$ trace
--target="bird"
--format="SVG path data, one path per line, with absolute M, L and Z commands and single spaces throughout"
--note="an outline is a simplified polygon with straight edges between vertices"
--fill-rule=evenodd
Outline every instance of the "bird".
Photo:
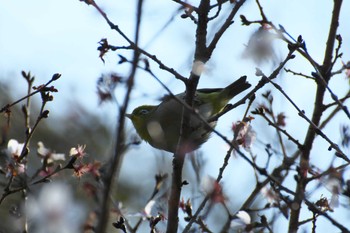
M 243 76 L 224 88 L 208 88 L 196 90 L 193 102 L 193 111 L 188 110 L 182 103 L 185 99 L 186 94 L 185 92 L 175 95 L 169 95 L 163 98 L 162 102 L 158 105 L 143 105 L 135 108 L 131 114 L 125 114 L 126 117 L 130 119 L 139 136 L 153 147 L 162 150 L 175 153 L 177 149 L 180 134 L 182 138 L 182 143 L 179 148 L 182 152 L 186 153 L 194 151 L 207 141 L 213 129 L 216 125 L 218 121 L 211 121 L 206 124 L 195 115 L 199 114 L 205 121 L 220 113 L 232 98 L 249 88 L 252 85 L 246 81 L 246 76 Z M 182 116 L 186 113 L 189 117 L 189 129 L 186 130 L 187 134 L 181 134 L 182 120 Z

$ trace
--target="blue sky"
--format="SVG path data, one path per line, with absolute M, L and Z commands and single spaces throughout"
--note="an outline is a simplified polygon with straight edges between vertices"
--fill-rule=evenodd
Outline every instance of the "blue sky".
M 21 80 L 20 70 L 31 71 L 40 83 L 49 79 L 53 73 L 62 73 L 62 78 L 54 84 L 59 89 L 54 102 L 63 111 L 50 113 L 64 116 L 64 109 L 69 110 L 68 102 L 74 99 L 79 102 L 93 113 L 97 112 L 113 124 L 114 113 L 110 115 L 110 108 L 105 106 L 96 111 L 98 104 L 95 85 L 98 77 L 104 72 L 115 72 L 127 75 L 129 67 L 116 65 L 118 59 L 116 53 L 107 54 L 104 64 L 99 58 L 97 48 L 99 40 L 106 37 L 112 45 L 126 45 L 125 41 L 115 32 L 111 30 L 96 10 L 77 0 L 38 0 L 32 1 L 22 0 L 0 1 L 0 80 L 10 83 L 15 96 L 22 96 L 25 91 L 25 82 Z M 154 0 L 145 2 L 144 20 L 142 25 L 140 46 L 161 59 L 164 63 L 186 76 L 190 73 L 194 42 L 194 24 L 189 20 L 180 19 L 179 14 L 166 29 L 159 34 L 159 31 L 174 13 L 178 6 L 173 1 Z M 265 11 L 270 20 L 285 27 L 289 33 L 295 37 L 301 34 L 305 40 L 309 52 L 318 62 L 322 61 L 332 5 L 332 1 L 288 1 L 272 0 L 262 2 Z M 255 85 L 258 80 L 254 75 L 256 64 L 241 57 L 244 46 L 255 29 L 241 26 L 240 20 L 236 18 L 232 27 L 222 39 L 207 66 L 207 70 L 201 79 L 199 87 L 222 87 L 228 85 L 233 79 L 246 74 L 250 82 Z M 118 25 L 129 37 L 133 38 L 135 10 L 134 1 L 115 1 L 110 0 L 97 2 L 114 23 Z M 313 98 L 312 83 L 295 77 L 289 78 L 284 73 L 278 81 L 284 86 L 286 91 L 310 117 Z M 129 111 L 143 103 L 157 103 L 157 99 L 166 93 L 153 79 L 139 70 L 136 80 L 136 84 Z M 276 94 L 275 106 L 281 111 L 288 113 L 288 130 L 300 140 L 302 140 L 307 124 L 298 117 L 292 106 L 288 105 L 280 95 Z M 227 148 L 217 137 L 213 137 L 202 149 L 208 154 L 208 173 L 215 176 L 222 162 L 222 156 Z M 339 31 L 343 38 L 343 61 L 350 61 L 350 1 L 344 0 L 342 10 Z M 184 87 L 169 74 L 160 70 L 151 62 L 152 69 L 174 93 L 182 92 Z M 287 67 L 308 74 L 314 70 L 298 55 Z M 219 124 L 218 129 L 229 136 L 231 123 L 241 117 L 231 113 L 226 115 Z M 330 136 L 335 141 L 339 140 L 339 123 L 347 121 L 341 112 L 329 127 Z M 248 1 L 241 13 L 249 19 L 258 19 L 258 10 L 254 1 Z M 226 177 L 240 177 L 237 167 L 250 170 L 248 165 L 238 159 L 227 171 Z M 343 85 L 340 75 L 337 80 L 331 82 L 331 87 L 339 93 L 345 93 L 349 87 Z M 246 180 L 234 178 L 224 181 L 230 191 L 237 185 L 244 185 Z M 287 51 L 283 43 L 277 43 L 277 55 L 283 58 Z M 135 156 L 139 156 L 136 149 L 135 155 L 130 155 L 130 160 L 126 159 L 125 168 L 132 167 Z M 258 66 L 268 75 L 273 68 L 271 63 Z M 269 136 L 272 132 L 264 132 L 260 137 L 264 138 Z M 256 125 L 265 125 L 264 121 L 256 120 Z M 149 145 L 143 144 L 141 148 L 148 150 Z M 142 162 L 148 158 L 136 157 Z M 248 182 L 253 181 L 255 177 L 249 177 Z M 209 32 L 215 32 L 215 25 Z M 123 54 L 130 56 L 128 52 L 122 51 Z M 211 151 L 213 147 L 220 150 Z M 348 211 L 344 216 L 349 217 Z M 243 107 L 236 111 L 243 111 Z M 154 156 L 153 151 L 148 151 Z

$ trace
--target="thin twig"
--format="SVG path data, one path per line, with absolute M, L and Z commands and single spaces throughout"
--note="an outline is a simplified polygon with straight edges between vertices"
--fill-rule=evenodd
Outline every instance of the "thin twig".
M 285 69 L 287 68 L 283 69 L 287 72 L 291 73 L 296 76 L 306 77 L 304 78 L 315 80 L 315 78 L 311 76 L 304 74 L 300 72 L 296 72 L 290 69 Z
M 283 90 L 280 86 L 271 80 L 270 82 L 276 89 L 280 91 L 293 106 L 298 112 L 299 116 L 300 116 L 305 119 L 318 135 L 319 135 L 327 141 L 330 145 L 330 147 L 336 150 L 336 155 L 341 158 L 348 162 L 350 162 L 349 158 L 346 156 L 344 152 L 340 149 L 338 145 L 329 139 L 327 135 L 323 133 L 315 123 L 306 116 L 304 111 L 299 108 L 294 102 Z
M 237 2 L 236 2 L 229 15 L 226 19 L 225 21 L 220 28 L 215 34 L 212 40 L 209 44 L 208 47 L 208 52 L 207 50 L 209 57 L 210 57 L 216 47 L 217 44 L 226 30 L 228 29 L 233 22 L 233 18 L 234 18 L 238 11 L 243 5 L 246 1 L 247 0 L 241 0 Z
M 262 116 L 268 123 L 271 126 L 275 128 L 278 132 L 282 132 L 287 138 L 295 144 L 296 144 L 299 150 L 303 150 L 303 145 L 296 139 L 292 136 L 284 129 L 283 129 L 276 124 L 276 122 L 272 122 L 265 114 L 263 111 L 258 109 L 259 110 L 257 110 L 251 113 L 256 114 Z M 285 152 L 283 153 L 284 157 L 286 157 L 286 153 Z M 279 138 L 280 142 L 282 140 L 279 135 L 280 140 Z
M 185 8 L 194 9 L 192 10 L 196 11 L 199 9 L 190 4 L 186 2 L 179 0 L 171 0 L 179 4 Z
M 140 48 L 133 44 L 129 45 L 131 46 L 117 46 L 109 45 L 109 47 L 111 50 L 124 49 L 131 49 L 136 50 L 142 54 L 149 58 L 159 65 L 159 68 L 165 70 L 174 75 L 174 77 L 180 80 L 185 83 L 187 82 L 187 78 L 186 78 L 180 74 L 173 68 L 170 67 L 166 65 L 160 60 L 158 59 L 156 55 L 151 54 L 148 52 Z
M 310 157 L 311 152 L 314 141 L 317 134 L 321 133 L 325 136 L 319 128 L 318 128 L 322 114 L 324 110 L 323 105 L 324 96 L 326 91 L 326 86 L 321 82 L 317 82 L 317 86 L 315 98 L 315 102 L 311 121 L 309 120 L 309 125 L 304 142 L 305 149 L 302 151 L 300 160 L 299 164 L 300 168 L 299 177 L 298 176 L 299 181 L 296 185 L 295 191 L 296 195 L 294 197 L 293 204 L 298 208 L 292 208 L 289 223 L 289 232 L 297 232 L 301 208 L 301 204 L 305 197 L 307 182 L 306 171 L 309 169 Z M 331 24 L 327 42 L 325 55 L 326 54 L 331 57 L 325 57 L 323 66 L 321 67 L 312 62 L 308 53 L 306 53 L 308 59 L 315 68 L 320 77 L 322 72 L 329 77 L 331 73 L 331 65 L 333 49 L 337 30 L 340 10 L 341 8 L 342 0 L 334 0 L 333 10 Z M 339 151 L 340 151 L 339 147 L 332 142 L 332 147 Z M 349 161 L 349 159 L 341 152 L 343 154 L 339 155 L 345 160 Z M 306 118 L 304 113 L 301 111 L 301 116 Z M 329 79 L 320 79 L 324 81 L 326 80 L 326 85 Z
M 13 106 L 24 100 L 25 100 L 30 97 L 42 91 L 42 90 L 47 88 L 49 84 L 53 83 L 52 82 L 57 80 L 57 78 L 53 78 L 55 77 L 55 75 L 61 76 L 59 74 L 55 74 L 51 80 L 49 80 L 46 84 L 42 85 L 36 90 L 35 91 L 30 93 L 30 94 L 25 96 L 10 104 L 8 104 L 1 108 L 0 113 L 1 113 L 8 110 Z
M 205 197 L 199 205 L 196 211 L 187 224 L 183 231 L 183 233 L 185 233 L 189 232 L 191 228 L 193 223 L 196 222 L 199 216 L 199 215 L 204 208 L 206 204 L 209 200 L 210 199 L 210 195 L 206 195 Z M 228 162 L 231 156 L 234 147 L 235 146 L 231 145 L 229 150 L 228 150 L 224 159 L 223 165 L 220 167 L 218 175 L 215 181 L 219 183 L 223 177 L 223 173 L 228 164 Z
M 101 207 L 99 222 L 97 227 L 97 231 L 102 233 L 106 232 L 107 226 L 109 219 L 109 206 L 112 187 L 115 179 L 117 178 L 122 159 L 122 157 L 126 149 L 125 144 L 125 140 L 124 129 L 126 108 L 127 108 L 130 99 L 130 95 L 134 84 L 134 80 L 137 68 L 137 64 L 139 59 L 140 52 L 135 49 L 133 57 L 133 64 L 128 81 L 127 90 L 124 99 L 123 105 L 120 107 L 118 123 L 116 129 L 116 144 L 113 157 L 111 159 L 111 165 L 109 173 L 107 177 L 105 177 L 105 189 L 103 193 L 103 197 Z M 142 10 L 142 6 L 143 0 L 139 0 L 137 6 L 137 10 L 135 32 L 135 42 L 133 42 L 115 25 L 110 21 L 105 13 L 99 8 L 95 2 L 92 4 L 101 14 L 105 19 L 112 29 L 117 30 L 119 34 L 123 36 L 129 43 L 130 45 L 134 45 L 138 49 L 137 43 L 138 45 L 140 27 Z
M 135 50 L 139 53 L 143 54 L 148 57 L 154 61 L 159 65 L 160 69 L 164 69 L 172 74 L 178 79 L 184 82 L 186 82 L 187 79 L 172 68 L 171 68 L 167 66 L 159 60 L 156 56 L 149 53 L 139 47 L 136 42 L 134 42 L 120 29 L 118 25 L 116 25 L 111 21 L 109 19 L 105 12 L 103 12 L 99 6 L 93 1 L 95 0 L 89 0 L 89 4 L 96 8 L 101 15 L 106 21 L 112 30 L 114 30 L 118 32 L 129 44 L 131 48 Z M 113 47 L 114 46 L 110 47 L 113 48 Z M 127 48 L 129 47 L 124 47 Z

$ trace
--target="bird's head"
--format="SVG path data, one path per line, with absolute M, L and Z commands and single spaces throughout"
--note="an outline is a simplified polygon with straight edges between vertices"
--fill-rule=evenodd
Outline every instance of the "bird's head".
M 156 106 L 147 105 L 143 105 L 134 109 L 131 114 L 125 114 L 126 116 L 127 117 L 133 121 L 136 119 L 147 119 L 150 115 L 150 113 L 154 110 Z
M 152 116 L 153 110 L 157 107 L 155 106 L 147 105 L 143 105 L 134 109 L 131 114 L 125 114 L 125 116 L 131 120 L 137 132 L 143 140 L 149 141 L 150 136 L 149 135 L 147 128 L 147 124 L 148 124 L 151 118 L 152 121 Z

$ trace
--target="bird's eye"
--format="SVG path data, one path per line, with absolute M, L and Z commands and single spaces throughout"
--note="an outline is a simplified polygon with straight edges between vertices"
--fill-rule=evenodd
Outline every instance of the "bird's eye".
M 142 109 L 139 111 L 139 115 L 145 115 L 149 113 L 149 111 L 150 110 Z

